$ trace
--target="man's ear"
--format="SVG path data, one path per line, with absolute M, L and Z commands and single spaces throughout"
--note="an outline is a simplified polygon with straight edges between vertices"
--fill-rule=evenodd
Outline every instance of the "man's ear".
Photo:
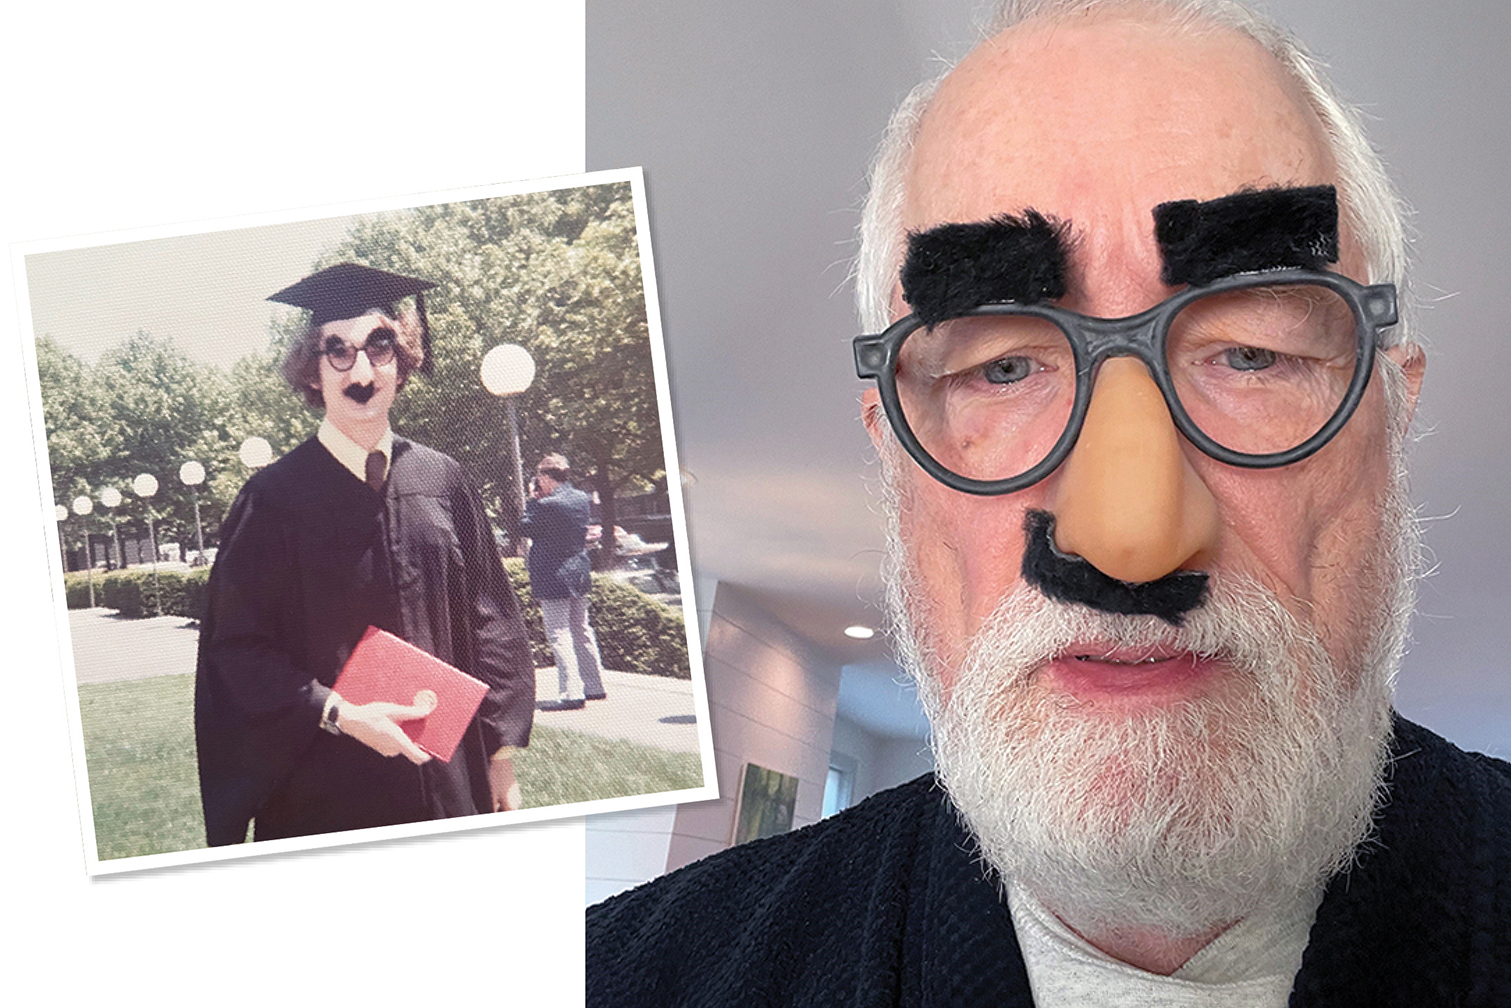
M 1385 354 L 1401 368 L 1406 382 L 1406 415 L 1402 418 L 1403 426 L 1408 425 L 1415 413 L 1425 372 L 1426 363 L 1425 352 L 1419 344 L 1400 344 L 1386 350 Z
M 862 420 L 875 447 L 881 448 L 886 422 L 885 411 L 880 400 L 879 392 L 875 387 L 864 390 L 861 398 Z

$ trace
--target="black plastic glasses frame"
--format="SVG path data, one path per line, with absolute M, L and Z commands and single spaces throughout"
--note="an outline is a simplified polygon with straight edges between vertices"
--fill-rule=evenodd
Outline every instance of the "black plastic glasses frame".
M 878 334 L 857 336 L 852 343 L 857 376 L 876 380 L 882 403 L 894 432 L 914 460 L 932 477 L 955 490 L 980 495 L 998 495 L 1019 491 L 1046 477 L 1065 460 L 1079 435 L 1091 399 L 1094 368 L 1112 356 L 1133 356 L 1146 364 L 1181 434 L 1207 455 L 1226 464 L 1249 468 L 1274 468 L 1298 462 L 1319 450 L 1343 427 L 1361 400 L 1372 372 L 1379 332 L 1398 322 L 1397 297 L 1394 284 L 1363 285 L 1333 272 L 1289 269 L 1235 275 L 1182 291 L 1141 313 L 1115 320 L 1089 316 L 1046 304 L 992 303 L 982 305 L 958 317 L 1023 316 L 1043 319 L 1060 328 L 1071 345 L 1076 369 L 1076 388 L 1071 412 L 1064 431 L 1046 457 L 1026 472 L 1008 479 L 987 481 L 964 477 L 946 468 L 928 453 L 907 423 L 897 390 L 896 373 L 900 350 L 907 337 L 926 325 L 912 313 Z M 1177 398 L 1164 347 L 1172 321 L 1189 303 L 1215 294 L 1261 287 L 1318 285 L 1336 292 L 1349 304 L 1356 322 L 1356 363 L 1351 382 L 1339 407 L 1324 425 L 1306 441 L 1286 451 L 1258 455 L 1238 452 L 1218 444 L 1197 427 Z
M 344 373 L 350 371 L 355 365 L 358 353 L 366 352 L 371 367 L 381 367 L 393 360 L 397 347 L 397 333 L 392 329 L 382 325 L 368 333 L 362 346 L 357 348 L 339 337 L 332 336 L 327 338 L 324 345 L 316 351 L 317 355 L 326 357 L 332 369 Z M 329 345 L 332 340 L 338 340 L 342 346 L 336 347 Z

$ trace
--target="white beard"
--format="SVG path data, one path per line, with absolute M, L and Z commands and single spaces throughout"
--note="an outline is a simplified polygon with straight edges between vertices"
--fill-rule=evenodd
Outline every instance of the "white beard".
M 1345 867 L 1370 830 L 1389 742 L 1391 693 L 1413 600 L 1411 568 L 1417 541 L 1401 477 L 1392 485 L 1381 542 L 1357 604 L 1367 610 L 1371 582 L 1383 604 L 1365 633 L 1368 651 L 1343 669 L 1330 659 L 1315 632 L 1288 613 L 1271 592 L 1253 580 L 1212 573 L 1208 600 L 1177 629 L 1153 617 L 1111 615 L 1051 601 L 1024 585 L 1005 597 L 972 641 L 946 698 L 926 631 L 927 611 L 913 583 L 894 502 L 889 509 L 888 601 L 901 659 L 916 680 L 932 726 L 936 770 L 987 859 L 1003 879 L 1015 879 L 1078 931 L 1149 929 L 1177 938 L 1204 935 L 1263 908 L 1299 898 Z M 1094 640 L 1122 646 L 1169 645 L 1223 661 L 1222 680 L 1200 698 L 1141 711 L 1101 710 L 1059 691 L 1032 674 L 1073 643 Z

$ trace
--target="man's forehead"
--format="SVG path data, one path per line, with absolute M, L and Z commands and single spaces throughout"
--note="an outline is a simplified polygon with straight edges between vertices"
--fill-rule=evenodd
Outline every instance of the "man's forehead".
M 1030 23 L 985 43 L 940 85 L 921 123 L 907 173 L 903 227 L 916 231 L 947 221 L 981 220 L 1030 207 L 1055 218 L 1147 229 L 1148 211 L 1159 203 L 1180 198 L 1210 199 L 1248 187 L 1326 183 L 1334 178 L 1324 133 L 1297 86 L 1259 45 L 1231 31 L 1184 32 L 1163 24 L 1104 18 L 1046 26 Z

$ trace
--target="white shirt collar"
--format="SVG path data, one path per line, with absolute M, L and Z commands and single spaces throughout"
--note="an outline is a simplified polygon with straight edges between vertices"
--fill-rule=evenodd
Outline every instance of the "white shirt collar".
M 317 433 L 317 439 L 339 462 L 359 480 L 366 484 L 366 460 L 369 453 L 342 432 L 328 419 L 323 419 Z M 373 450 L 382 452 L 388 465 L 392 460 L 393 431 L 388 427 Z
M 1271 911 L 1258 913 L 1231 926 L 1169 977 L 1149 973 L 1112 958 L 1072 931 L 1018 883 L 1009 883 L 1008 903 L 1036 1005 L 1051 1007 L 1088 1004 L 1172 1008 L 1200 1005 L 1284 1006 L 1303 954 L 1322 894 L 1322 887 Z

